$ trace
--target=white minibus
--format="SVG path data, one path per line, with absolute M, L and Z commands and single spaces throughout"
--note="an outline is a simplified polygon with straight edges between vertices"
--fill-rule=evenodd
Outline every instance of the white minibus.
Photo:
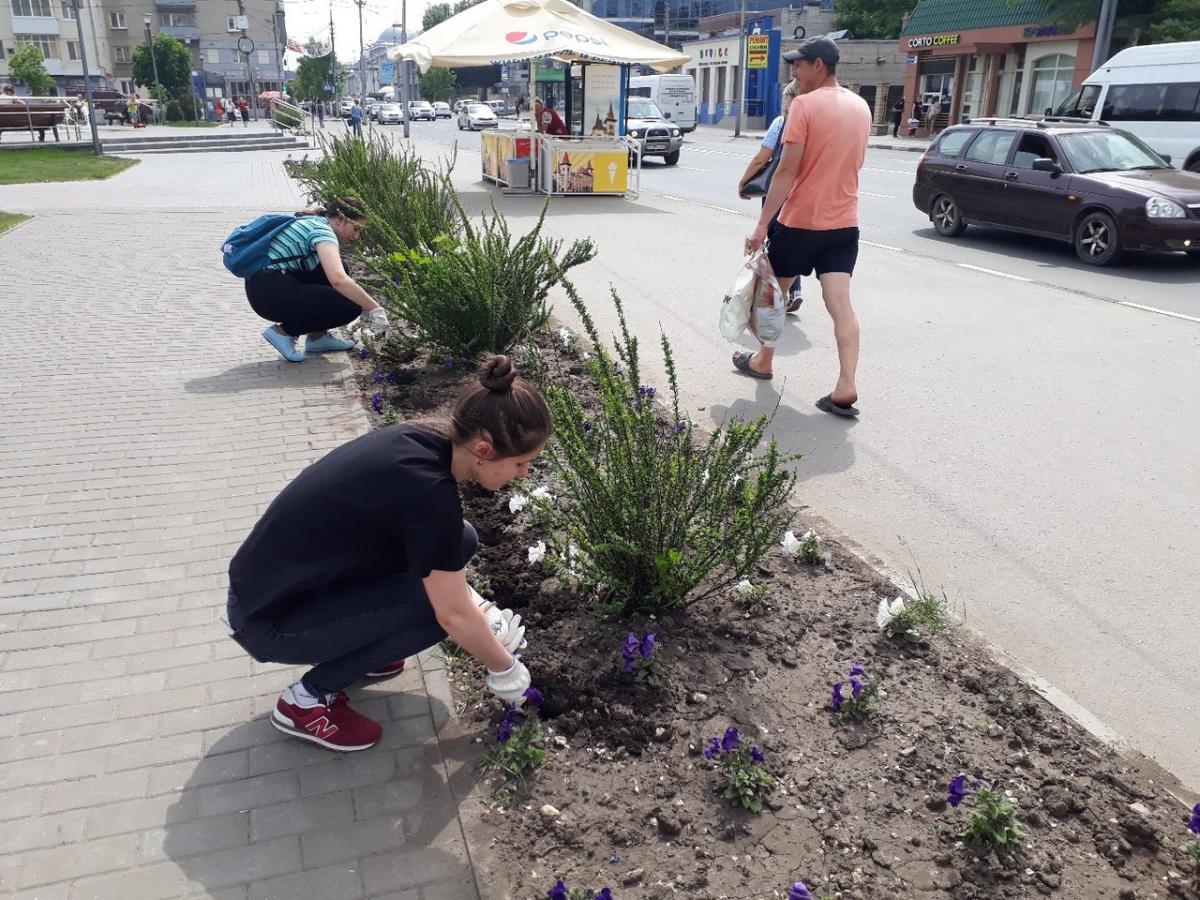
M 689 75 L 668 74 L 666 75 L 632 76 L 629 80 L 629 95 L 646 97 L 654 101 L 663 112 L 683 133 L 695 131 L 697 120 L 696 89 L 693 77 Z
M 1161 155 L 1169 156 L 1173 166 L 1200 173 L 1200 42 L 1175 43 L 1131 47 L 1114 55 L 1053 111 L 1055 115 L 1105 121 L 1136 136 Z

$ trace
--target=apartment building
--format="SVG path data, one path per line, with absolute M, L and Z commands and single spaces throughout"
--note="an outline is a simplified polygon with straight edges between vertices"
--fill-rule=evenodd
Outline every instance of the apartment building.
M 54 79 L 57 93 L 65 97 L 84 90 L 82 55 L 85 50 L 93 87 L 106 87 L 112 76 L 113 65 L 107 33 L 97 7 L 97 0 L 64 0 L 0 0 L 0 84 L 10 83 L 8 60 L 14 50 L 21 45 L 30 44 L 37 46 L 42 53 L 47 71 Z M 78 18 L 82 20 L 83 44 L 81 49 Z M 18 93 L 28 93 L 22 86 L 17 86 Z
M 146 88 L 134 84 L 132 68 L 133 50 L 151 35 L 167 33 L 184 43 L 192 54 L 193 89 L 200 97 L 254 97 L 264 91 L 279 90 L 286 77 L 283 67 L 286 33 L 282 0 L 78 0 L 93 87 L 108 87 L 127 93 Z M 15 47 L 28 43 L 38 46 L 60 93 L 74 94 L 84 88 L 76 20 L 76 0 L 0 0 L 0 83 L 9 83 L 7 59 Z

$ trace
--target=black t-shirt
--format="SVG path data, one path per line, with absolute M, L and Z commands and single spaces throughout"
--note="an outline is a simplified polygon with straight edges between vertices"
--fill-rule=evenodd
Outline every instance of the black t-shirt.
M 273 501 L 235 555 L 230 566 L 230 585 L 244 615 L 250 618 L 295 604 L 338 583 L 368 581 L 402 572 L 423 578 L 433 570 L 457 571 L 465 565 L 462 546 L 463 516 L 457 485 L 450 471 L 452 452 L 450 442 L 409 426 L 392 426 L 376 430 L 339 447 L 301 472 Z

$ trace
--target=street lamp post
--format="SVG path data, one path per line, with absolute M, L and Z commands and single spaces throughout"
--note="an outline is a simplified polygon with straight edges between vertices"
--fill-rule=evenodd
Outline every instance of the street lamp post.
M 73 0 L 72 4 L 75 12 L 79 42 L 80 54 L 86 97 L 88 116 L 94 151 L 95 155 L 103 155 L 103 150 L 98 135 L 96 119 L 96 112 L 93 101 L 83 28 L 82 23 L 82 12 L 80 0 Z
M 152 61 L 152 65 L 155 84 L 159 95 L 156 99 L 158 101 L 155 106 L 155 116 L 156 120 L 160 120 L 160 112 L 159 108 L 162 104 L 163 91 L 157 68 L 156 57 L 153 40 L 151 32 L 151 24 L 152 16 L 149 14 L 144 14 L 143 19 L 147 41 Z

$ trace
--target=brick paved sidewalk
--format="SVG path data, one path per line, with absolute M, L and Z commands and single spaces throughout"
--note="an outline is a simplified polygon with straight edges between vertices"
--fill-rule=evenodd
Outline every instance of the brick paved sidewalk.
M 475 779 L 468 737 L 435 737 L 448 715 L 444 674 L 433 663 L 360 693 L 358 707 L 385 722 L 384 742 L 370 751 L 343 756 L 281 737 L 264 718 L 296 670 L 252 662 L 214 620 L 223 605 L 228 558 L 276 492 L 307 463 L 368 428 L 342 357 L 286 364 L 258 337 L 264 325 L 248 309 L 239 283 L 220 268 L 217 247 L 231 226 L 260 212 L 296 209 L 303 199 L 282 173 L 280 154 L 155 156 L 111 181 L 0 188 L 0 207 L 40 216 L 0 238 L 0 254 L 11 263 L 0 296 L 7 343 L 0 370 L 0 895 L 47 900 L 208 896 L 232 900 L 387 897 L 397 900 L 469 900 L 477 895 L 456 806 Z

